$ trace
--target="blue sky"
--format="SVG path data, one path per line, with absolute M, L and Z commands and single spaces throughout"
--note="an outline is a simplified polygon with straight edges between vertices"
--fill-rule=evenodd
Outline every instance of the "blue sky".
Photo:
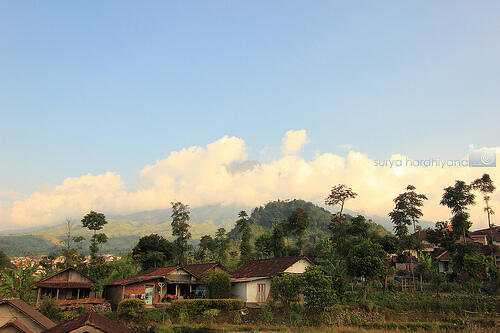
M 142 168 L 168 156 L 170 152 L 194 145 L 203 146 L 226 135 L 244 138 L 250 159 L 262 159 L 261 150 L 271 146 L 270 153 L 279 156 L 282 136 L 290 129 L 306 129 L 309 141 L 300 154 L 307 159 L 314 158 L 316 151 L 347 155 L 338 145 L 348 144 L 373 159 L 384 159 L 395 153 L 407 154 L 417 158 L 435 157 L 452 158 L 464 156 L 470 143 L 480 146 L 498 146 L 500 113 L 500 1 L 413 1 L 177 1 L 0 1 L 0 187 L 28 195 L 42 184 L 58 185 L 66 178 L 112 171 L 131 183 Z

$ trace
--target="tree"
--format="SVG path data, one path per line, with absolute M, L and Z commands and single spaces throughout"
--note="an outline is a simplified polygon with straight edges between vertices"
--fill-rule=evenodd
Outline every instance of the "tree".
M 440 221 L 436 222 L 434 230 L 430 228 L 426 229 L 426 239 L 429 243 L 438 245 L 446 249 L 451 252 L 453 252 L 455 245 L 457 238 L 458 240 L 457 234 L 452 231 L 451 226 L 447 221 Z
M 175 245 L 167 240 L 163 237 L 157 234 L 152 234 L 147 236 L 143 236 L 134 247 L 132 251 L 133 259 L 140 264 L 143 270 L 147 270 L 153 268 L 161 267 L 170 262 L 176 257 L 177 253 Z
M 485 203 L 485 206 L 483 210 L 487 213 L 488 222 L 488 226 L 491 233 L 491 223 L 490 218 L 494 213 L 494 212 L 489 204 L 490 198 L 489 194 L 493 193 L 496 188 L 494 185 L 492 180 L 488 174 L 483 174 L 483 176 L 474 180 L 471 185 L 472 189 L 477 190 L 483 195 L 483 199 Z
M 19 298 L 30 304 L 34 304 L 35 299 L 35 295 L 32 289 L 32 286 L 35 281 L 35 272 L 37 268 L 35 265 L 29 265 L 25 267 L 21 266 L 13 269 L 3 270 L 1 271 L 0 275 L 2 282 L 0 285 L 0 292 L 3 297 Z
M 13 266 L 9 258 L 4 252 L 0 250 L 0 271 L 4 270 L 5 269 L 12 268 Z
M 209 271 L 204 273 L 201 279 L 202 284 L 206 286 L 208 290 L 208 297 L 211 299 L 222 299 L 230 297 L 231 289 L 231 276 L 225 272 Z
M 93 235 L 90 244 L 89 249 L 92 259 L 95 260 L 97 256 L 99 249 L 99 245 L 107 242 L 107 238 L 106 234 L 102 233 L 97 233 L 97 231 L 102 229 L 107 222 L 104 214 L 95 212 L 96 211 L 92 211 L 86 215 L 81 221 L 83 227 L 93 231 Z
M 190 219 L 189 205 L 185 205 L 180 202 L 172 202 L 172 224 L 171 222 L 173 236 L 177 236 L 176 243 L 178 244 L 180 251 L 180 262 L 183 258 L 186 265 L 188 261 L 188 241 L 191 237 L 191 233 L 189 231 L 190 227 L 189 223 Z
M 211 252 L 212 254 L 215 249 L 215 240 L 209 235 L 205 235 L 200 238 L 199 246 L 199 250 L 197 256 L 198 260 L 205 261 Z
M 252 250 L 250 242 L 251 230 L 249 221 L 247 213 L 245 211 L 241 211 L 238 215 L 239 218 L 236 223 L 241 240 L 240 243 L 240 250 L 241 262 L 244 263 L 248 262 L 252 256 Z
M 286 255 L 286 248 L 284 240 L 285 234 L 283 223 L 277 223 L 273 228 L 271 238 L 271 250 L 274 257 L 281 257 Z
M 272 236 L 268 234 L 263 234 L 256 238 L 255 243 L 255 247 L 256 255 L 261 258 L 266 258 L 271 256 L 273 252 L 272 249 Z
M 486 276 L 487 269 L 490 264 L 486 256 L 481 253 L 481 245 L 477 243 L 468 242 L 470 243 L 461 243 L 456 245 L 456 249 L 452 256 L 451 262 L 453 271 L 459 273 L 465 273 L 472 278 L 476 280 L 480 280 Z
M 368 279 L 372 279 L 383 274 L 385 270 L 384 259 L 388 254 L 382 249 L 381 244 L 373 243 L 369 240 L 366 240 L 351 248 L 347 257 L 347 266 L 348 270 L 352 276 L 362 277 L 365 279 L 364 298 L 366 300 L 367 290 L 367 285 Z
M 303 242 L 303 236 L 305 231 L 309 225 L 309 219 L 307 214 L 304 209 L 300 208 L 296 208 L 288 218 L 288 223 L 287 225 L 291 233 L 298 236 L 297 245 L 298 249 L 301 255 L 303 251 L 304 240 Z
M 414 185 L 408 185 L 406 188 L 406 192 L 398 195 L 394 200 L 395 204 L 395 208 L 389 215 L 395 225 L 396 233 L 405 234 L 407 233 L 407 225 L 413 223 L 413 232 L 416 232 L 416 224 L 418 220 L 423 214 L 421 208 L 423 205 L 423 200 L 427 200 L 426 195 L 416 193 Z
M 215 235 L 214 244 L 214 250 L 216 253 L 217 262 L 221 263 L 222 264 L 226 263 L 227 259 L 227 253 L 229 248 L 229 244 L 230 240 L 227 236 L 225 228 L 219 228 L 216 233 Z
M 337 216 L 342 217 L 343 208 L 346 200 L 355 198 L 358 195 L 352 189 L 343 184 L 340 184 L 332 187 L 330 195 L 325 199 L 325 205 L 336 205 L 340 204 L 340 210 Z
M 451 219 L 451 223 L 453 228 L 453 232 L 458 235 L 462 235 L 465 243 L 466 241 L 466 236 L 471 225 L 473 225 L 467 220 L 469 219 L 468 206 L 475 204 L 475 195 L 471 191 L 471 186 L 462 181 L 457 180 L 454 186 L 450 186 L 444 189 L 444 193 L 440 204 L 446 206 L 451 209 L 453 215 Z

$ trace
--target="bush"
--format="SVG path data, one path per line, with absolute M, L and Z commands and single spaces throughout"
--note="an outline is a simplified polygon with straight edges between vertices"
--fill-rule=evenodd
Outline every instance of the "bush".
M 203 312 L 203 315 L 208 318 L 211 323 L 213 323 L 215 319 L 219 314 L 222 311 L 218 309 L 208 309 Z
M 117 313 L 120 320 L 139 322 L 143 320 L 145 315 L 145 303 L 143 300 L 135 299 L 127 299 L 120 302 L 118 306 Z
M 272 297 L 276 300 L 280 301 L 286 309 L 290 308 L 292 304 L 298 302 L 300 299 L 299 294 L 303 281 L 302 277 L 297 274 L 285 274 L 285 275 L 273 277 L 272 279 L 270 292 Z
M 328 307 L 334 304 L 336 297 L 335 291 L 332 288 L 332 281 L 327 277 L 319 266 L 309 266 L 303 276 L 303 293 L 305 297 L 305 304 L 306 308 L 309 313 L 321 314 Z
M 201 280 L 202 284 L 206 285 L 208 292 L 208 297 L 211 299 L 225 299 L 230 297 L 231 285 L 231 278 L 228 273 L 222 272 L 209 271 L 203 275 Z
M 261 310 L 261 317 L 263 322 L 268 323 L 272 322 L 274 318 L 274 316 L 270 307 L 266 305 Z
M 244 303 L 242 300 L 234 299 L 188 299 L 186 300 L 178 300 L 172 301 L 169 310 L 173 315 L 179 316 L 180 313 L 184 312 L 190 315 L 196 315 L 201 314 L 205 311 L 211 309 L 218 309 L 222 311 L 229 311 L 238 310 L 244 308 Z
M 40 312 L 47 317 L 53 321 L 58 323 L 62 321 L 63 317 L 62 311 L 60 309 L 55 299 L 51 298 L 48 298 L 44 299 L 39 308 L 39 312 Z

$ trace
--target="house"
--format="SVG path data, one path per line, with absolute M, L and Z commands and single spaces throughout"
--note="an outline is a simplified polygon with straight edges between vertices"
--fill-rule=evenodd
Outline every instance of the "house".
M 232 285 L 231 290 L 233 297 L 243 300 L 248 303 L 265 303 L 268 298 L 271 285 L 271 281 L 272 277 L 289 273 L 292 274 L 302 274 L 312 263 L 306 256 L 290 256 L 256 260 L 251 261 L 231 274 L 233 277 L 231 281 Z
M 138 298 L 142 299 L 146 302 L 146 306 L 151 307 L 165 303 L 173 299 L 177 299 L 192 298 L 195 290 L 199 289 L 201 285 L 200 279 L 203 274 L 208 271 L 227 271 L 222 265 L 215 263 L 210 263 L 206 264 L 197 264 L 167 267 L 159 268 L 147 271 L 133 277 L 115 281 L 105 286 L 104 293 L 106 300 L 109 300 L 114 309 L 123 299 L 132 298 Z
M 85 314 L 70 321 L 61 324 L 44 331 L 44 333 L 67 333 L 71 332 L 78 333 L 82 332 L 103 333 L 131 333 L 131 331 L 125 327 L 120 325 L 115 322 L 92 311 L 90 311 Z
M 20 332 L 38 333 L 56 326 L 56 324 L 29 305 L 19 299 L 0 299 L 0 332 L 7 332 L 11 333 Z
M 60 307 L 68 307 L 86 305 L 93 305 L 102 303 L 104 299 L 96 298 L 96 293 L 90 289 L 95 282 L 83 274 L 72 268 L 67 268 L 35 283 L 37 290 L 37 295 L 36 306 L 38 307 L 44 298 L 48 297 L 55 298 Z
M 440 273 L 451 272 L 451 268 L 450 264 L 451 258 L 449 251 L 445 249 L 441 248 L 437 248 L 434 252 L 431 253 L 431 258 L 433 261 L 437 262 L 438 266 L 438 270 Z

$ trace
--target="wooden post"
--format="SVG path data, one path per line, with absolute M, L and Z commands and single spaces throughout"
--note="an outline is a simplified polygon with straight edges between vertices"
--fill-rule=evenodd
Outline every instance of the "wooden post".
M 40 305 L 39 304 L 40 299 L 41 295 L 41 288 L 38 288 L 37 291 L 37 295 L 36 306 Z
M 58 287 L 56 295 L 56 300 L 59 300 L 60 290 Z
M 124 298 L 125 289 L 125 285 L 122 285 L 122 291 L 121 300 L 125 299 Z
M 80 288 L 78 288 L 77 295 L 77 299 L 79 299 L 80 295 Z

